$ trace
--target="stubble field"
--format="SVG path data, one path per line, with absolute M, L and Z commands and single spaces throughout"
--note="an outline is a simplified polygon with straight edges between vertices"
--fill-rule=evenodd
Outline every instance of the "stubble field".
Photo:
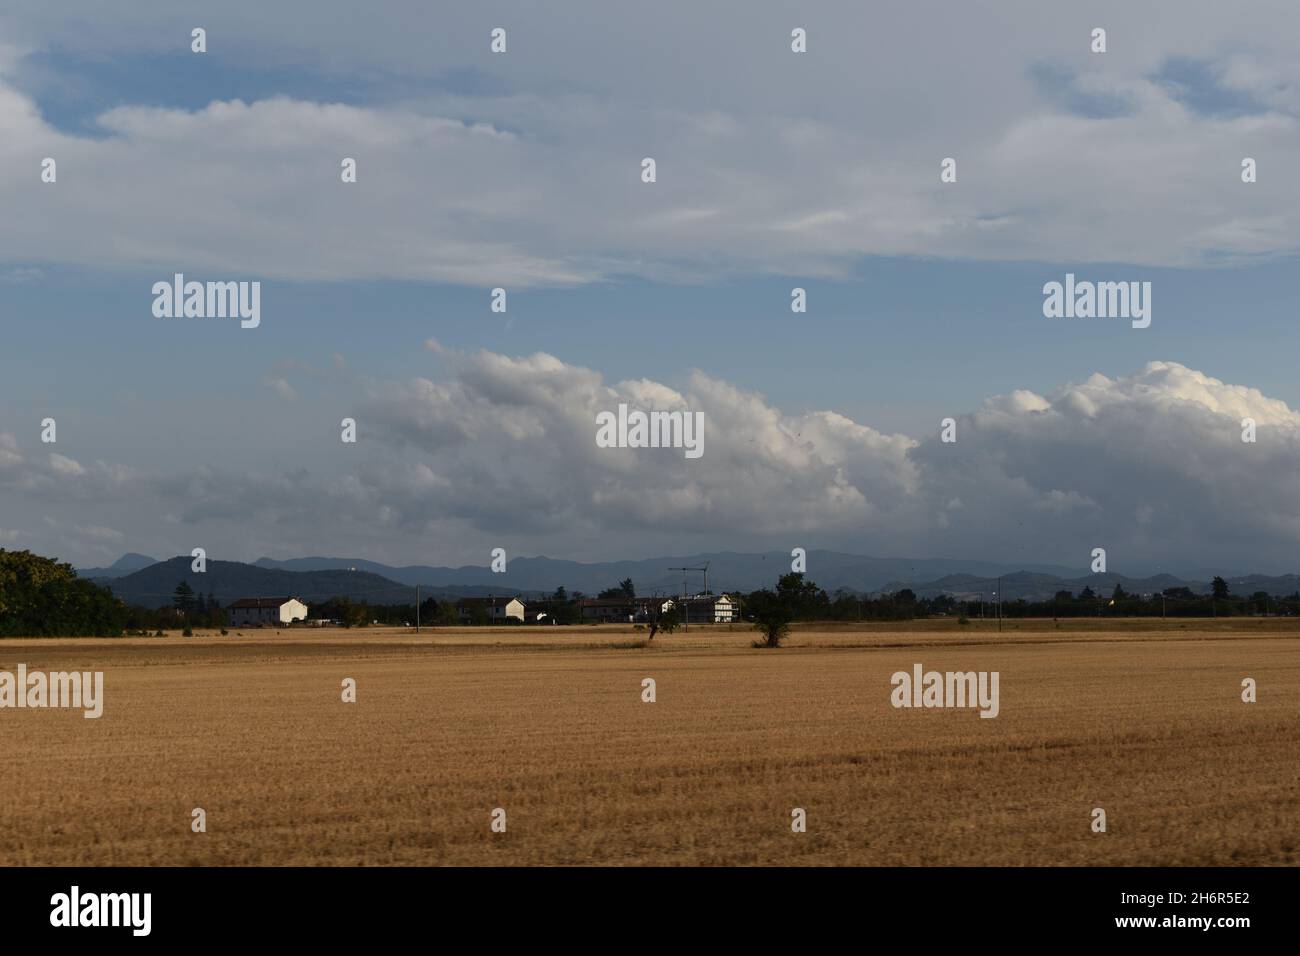
M 622 627 L 260 632 L 153 639 L 0 641 L 0 670 L 103 670 L 105 715 L 90 721 L 74 710 L 0 709 L 0 865 L 444 864 L 981 865 L 1296 864 L 1300 854 L 1300 622 L 1265 619 L 1223 623 L 1035 622 L 996 633 L 988 622 L 836 627 L 798 631 L 781 651 L 755 649 L 745 629 L 700 628 L 643 642 L 646 632 Z M 894 709 L 889 676 L 918 662 L 926 669 L 1000 672 L 1000 715 L 982 720 L 974 709 Z M 1258 681 L 1258 703 L 1241 702 L 1242 678 Z M 191 833 L 192 809 L 206 810 L 207 833 Z M 791 810 L 806 810 L 807 833 L 791 832 Z M 1106 810 L 1107 833 L 1091 832 L 1092 810 Z M 341 702 L 341 683 L 356 679 L 357 703 Z M 506 810 L 506 833 L 489 830 L 494 808 Z M 641 701 L 646 676 L 656 681 L 656 702 Z

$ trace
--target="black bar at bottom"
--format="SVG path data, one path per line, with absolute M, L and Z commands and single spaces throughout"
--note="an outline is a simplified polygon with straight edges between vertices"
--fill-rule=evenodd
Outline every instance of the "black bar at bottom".
M 917 942 L 1112 939 L 1188 941 L 1192 936 L 1221 943 L 1286 932 L 1297 888 L 1294 868 L 950 868 L 736 869 L 158 868 L 29 868 L 0 870 L 5 942 L 27 939 L 135 945 L 283 940 L 298 947 L 317 942 L 333 947 L 352 941 L 368 945 L 414 939 L 491 943 L 592 940 L 611 948 L 716 941 L 730 948 L 749 940 L 768 948 L 778 940 L 813 942 L 846 932 L 859 941 L 897 939 Z

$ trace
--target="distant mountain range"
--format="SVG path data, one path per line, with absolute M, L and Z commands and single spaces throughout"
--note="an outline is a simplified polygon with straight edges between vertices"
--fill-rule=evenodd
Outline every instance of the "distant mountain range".
M 683 588 L 683 572 L 673 568 L 708 566 L 708 587 L 714 591 L 752 590 L 773 585 L 779 576 L 790 571 L 791 553 L 774 551 L 762 553 L 719 552 L 623 561 L 585 563 L 541 557 L 509 558 L 505 572 L 494 573 L 486 566 L 441 567 L 419 566 L 394 567 L 361 559 L 309 557 L 278 561 L 263 557 L 254 563 L 257 567 L 290 571 L 321 571 L 355 567 L 404 584 L 437 587 L 489 586 L 497 592 L 551 592 L 558 587 L 593 595 L 630 577 L 640 594 L 680 594 Z M 865 592 L 880 588 L 893 579 L 929 580 L 960 573 L 991 576 L 1025 570 L 1046 574 L 1077 575 L 1080 569 L 1053 565 L 1005 565 L 987 561 L 878 558 L 814 549 L 807 553 L 808 577 L 829 591 L 844 588 Z M 702 572 L 686 572 L 688 590 L 697 591 L 703 588 Z
M 91 568 L 77 569 L 78 575 L 85 578 L 97 579 L 121 577 L 158 563 L 157 559 L 133 552 L 128 552 L 122 556 L 110 566 L 105 568 Z
M 197 593 L 211 595 L 224 605 L 244 597 L 296 596 L 309 604 L 322 602 L 332 597 L 344 597 L 373 604 L 413 603 L 417 594 L 414 588 L 363 570 L 285 571 L 241 563 L 209 560 L 203 573 L 193 572 L 191 557 L 177 557 L 122 576 L 92 578 L 129 604 L 147 607 L 163 607 L 171 604 L 176 586 L 184 580 Z M 493 591 L 490 587 L 429 588 L 422 589 L 420 596 L 438 599 L 467 596 L 485 596 Z
M 185 581 L 197 592 L 214 595 L 223 605 L 240 598 L 292 595 L 311 603 L 337 596 L 378 604 L 414 602 L 416 584 L 422 597 L 447 598 L 510 594 L 533 596 L 552 593 L 557 587 L 593 595 L 630 577 L 639 594 L 679 594 L 683 588 L 683 572 L 672 568 L 709 566 L 707 587 L 714 592 L 749 591 L 770 586 L 790 568 L 791 555 L 780 551 L 761 553 L 724 552 L 628 561 L 585 563 L 541 557 L 510 558 L 505 572 L 495 574 L 486 566 L 441 567 L 419 566 L 394 567 L 363 559 L 310 557 L 282 560 L 262 558 L 252 564 L 209 560 L 203 574 L 191 572 L 191 557 L 178 557 L 160 562 L 141 554 L 126 554 L 107 568 L 85 568 L 78 573 L 108 587 L 129 604 L 156 607 L 169 605 L 178 582 Z M 1000 576 L 1003 601 L 1046 599 L 1063 589 L 1078 593 L 1086 586 L 1107 596 L 1117 583 L 1132 594 L 1154 593 L 1170 587 L 1188 587 L 1195 593 L 1208 593 L 1211 574 L 1192 580 L 1166 574 L 1140 578 L 1114 573 L 1088 575 L 1077 569 L 1052 565 L 1007 566 L 994 562 L 945 559 L 891 559 L 815 550 L 807 552 L 808 577 L 829 592 L 844 589 L 865 594 L 895 591 L 907 586 L 924 598 L 946 593 L 965 599 L 990 599 Z M 1234 593 L 1292 594 L 1300 588 L 1300 575 L 1226 577 Z M 703 574 L 686 571 L 686 588 L 694 593 L 704 588 Z

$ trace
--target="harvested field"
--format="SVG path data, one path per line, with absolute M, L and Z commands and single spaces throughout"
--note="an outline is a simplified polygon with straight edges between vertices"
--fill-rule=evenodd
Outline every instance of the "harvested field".
M 644 642 L 645 632 L 626 627 L 293 631 L 111 640 L 0 640 L 0 670 L 104 671 L 104 716 L 87 721 L 78 710 L 0 709 L 0 865 L 443 864 L 1098 865 L 1295 864 L 1300 855 L 1300 623 L 1285 618 L 1215 622 L 1157 621 L 1005 622 L 1001 635 L 990 622 L 840 626 L 799 630 L 780 651 L 754 649 L 744 628 L 698 628 Z M 918 663 L 927 670 L 1000 672 L 1000 714 L 985 720 L 973 709 L 894 709 L 889 677 Z M 507 833 L 490 832 L 490 815 L 497 806 L 507 810 Z M 1241 702 L 1242 678 L 1258 681 L 1258 703 Z M 791 833 L 791 809 L 807 810 L 807 833 Z M 207 811 L 207 833 L 191 833 L 191 810 Z M 357 681 L 357 703 L 341 702 L 341 681 Z M 1107 811 L 1107 833 L 1089 829 L 1095 807 Z M 641 701 L 645 677 L 656 680 L 657 701 Z

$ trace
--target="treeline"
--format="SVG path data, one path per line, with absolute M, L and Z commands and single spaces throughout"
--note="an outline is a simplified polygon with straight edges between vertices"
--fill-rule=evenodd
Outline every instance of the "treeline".
M 25 551 L 8 551 L 0 548 L 0 636 L 74 636 L 109 637 L 120 636 L 126 627 L 129 614 L 127 607 L 107 590 L 77 576 L 72 566 Z
M 1049 599 L 982 600 L 961 600 L 947 595 L 920 599 L 910 588 L 868 598 L 843 589 L 831 595 L 798 572 L 781 576 L 774 587 L 736 595 L 740 621 L 757 624 L 769 641 L 778 641 L 795 621 L 905 620 L 943 616 L 966 618 L 1185 617 L 1205 618 L 1268 615 L 1300 615 L 1300 592 L 1279 598 L 1262 591 L 1234 596 L 1223 577 L 1214 577 L 1208 594 L 1197 594 L 1186 587 L 1168 588 L 1157 594 L 1130 595 L 1118 584 L 1106 595 L 1086 586 L 1077 594 L 1062 589 Z M 107 589 L 77 577 L 71 565 L 28 552 L 0 550 L 0 636 L 116 636 L 195 627 L 227 628 L 227 611 L 212 594 L 196 593 L 185 581 L 176 586 L 171 608 L 128 607 Z M 336 621 L 346 627 L 382 625 L 410 626 L 418 620 L 416 604 L 378 605 L 337 597 L 310 606 L 309 619 Z M 581 624 L 583 593 L 570 594 L 562 587 L 547 595 L 523 596 L 529 624 Z M 479 602 L 469 602 L 467 620 L 462 620 L 456 600 L 429 598 L 419 604 L 418 621 L 428 627 L 490 623 L 487 609 Z M 600 593 L 602 598 L 636 598 L 633 582 L 629 578 Z M 650 619 L 655 630 L 673 630 L 678 615 L 655 612 Z
M 512 619 L 492 621 L 485 607 L 476 602 L 469 604 L 466 618 L 462 620 L 457 599 L 428 598 L 420 602 L 418 616 L 415 604 L 372 604 L 354 601 L 345 597 L 333 597 L 326 601 L 313 604 L 309 607 L 308 620 L 337 621 L 342 627 L 361 627 L 373 624 L 403 626 L 421 625 L 431 627 L 461 625 L 505 625 L 522 623 Z M 587 597 L 580 592 L 570 595 L 561 587 L 550 595 L 534 597 L 522 596 L 521 601 L 525 604 L 529 621 L 534 622 L 543 614 L 540 624 L 576 624 L 582 621 L 581 602 Z
M 1062 589 L 1049 599 L 1010 599 L 963 600 L 947 595 L 919 599 L 911 589 L 866 598 L 841 589 L 833 597 L 799 574 L 788 574 L 779 579 L 776 591 L 758 591 L 742 597 L 742 607 L 755 608 L 770 601 L 774 592 L 790 610 L 794 621 L 901 620 L 952 615 L 969 618 L 1018 618 L 1103 617 L 1207 617 L 1300 615 L 1300 592 L 1280 598 L 1259 590 L 1248 596 L 1232 594 L 1223 577 L 1214 577 L 1209 594 L 1197 594 L 1187 587 L 1176 587 L 1145 595 L 1128 594 L 1119 583 L 1106 595 L 1086 586 L 1078 594 Z
M 1077 595 L 1065 590 L 1059 591 L 1049 600 L 1018 599 L 997 603 L 983 602 L 984 617 L 1000 615 L 1005 618 L 1044 617 L 1182 617 L 1207 618 L 1243 616 L 1300 615 L 1300 591 L 1287 596 L 1275 596 L 1259 590 L 1249 595 L 1233 595 L 1223 577 L 1214 577 L 1209 594 L 1197 594 L 1187 587 L 1176 587 L 1146 595 L 1129 594 L 1118 583 L 1108 595 L 1086 587 Z M 963 614 L 980 607 L 981 602 L 962 603 Z
M 1300 615 L 1300 592 L 1281 598 L 1260 591 L 1246 597 L 1231 594 L 1223 578 L 1215 578 L 1209 594 L 1199 595 L 1184 586 L 1145 596 L 1129 594 L 1119 584 L 1107 595 L 1086 587 L 1077 594 L 1063 589 L 1050 599 L 964 600 L 947 595 L 922 598 L 909 589 L 868 597 L 843 589 L 830 594 L 798 572 L 781 575 L 774 588 L 735 594 L 739 621 L 752 622 L 760 615 L 776 613 L 791 622 L 834 621 L 895 621 L 949 616 L 992 619 L 1000 615 L 1005 618 L 1088 617 L 1216 617 L 1262 615 Z M 312 605 L 308 618 L 338 621 L 342 626 L 412 625 L 417 621 L 415 604 L 372 605 L 343 598 Z M 571 595 L 562 586 L 546 596 L 520 596 L 526 606 L 529 624 L 577 624 L 583 622 L 581 603 L 587 596 L 578 591 Z M 491 622 L 484 607 L 471 605 L 467 619 L 461 620 L 456 601 L 428 599 L 420 603 L 419 621 L 425 626 L 512 624 L 513 620 Z M 627 580 L 600 593 L 601 598 L 635 598 L 633 582 Z

